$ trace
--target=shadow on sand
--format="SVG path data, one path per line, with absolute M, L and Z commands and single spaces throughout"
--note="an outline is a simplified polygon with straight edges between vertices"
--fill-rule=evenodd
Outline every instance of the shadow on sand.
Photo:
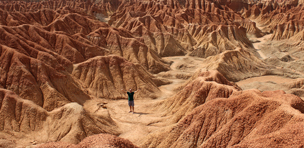
M 150 113 L 137 112 L 132 113 L 135 114 L 139 114 L 139 116 L 144 115 L 146 115 Z

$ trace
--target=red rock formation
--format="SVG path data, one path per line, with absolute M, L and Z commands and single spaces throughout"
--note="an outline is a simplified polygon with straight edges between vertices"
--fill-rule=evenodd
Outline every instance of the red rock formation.
M 128 97 L 121 89 L 127 90 L 131 89 L 135 90 L 142 89 L 137 95 L 140 96 L 137 98 L 142 99 L 148 97 L 154 98 L 156 96 L 149 96 L 152 94 L 158 94 L 160 91 L 155 83 L 154 84 L 153 76 L 148 73 L 142 66 L 133 64 L 120 57 L 116 56 L 109 56 L 105 57 L 99 57 L 93 58 L 82 63 L 76 64 L 72 73 L 72 74 L 84 84 L 83 86 L 87 88 L 88 93 L 98 98 L 115 99 L 120 99 Z
M 209 70 L 216 70 L 223 74 L 228 80 L 236 82 L 237 81 L 252 77 L 258 76 L 269 75 L 277 75 L 295 77 L 299 76 L 300 75 L 296 74 L 289 69 L 278 70 L 273 64 L 270 65 L 263 61 L 258 58 L 250 52 L 244 49 L 237 49 L 230 51 L 226 51 L 216 56 L 210 57 L 208 58 L 203 62 L 207 64 L 202 65 L 203 68 Z
M 42 53 L 47 54 L 54 57 L 61 64 L 65 66 L 69 66 L 67 64 L 83 62 L 85 60 L 98 55 L 104 55 L 109 52 L 104 48 L 92 45 L 87 42 L 83 42 L 73 39 L 73 37 L 67 34 L 56 33 L 52 33 L 38 27 L 30 25 L 22 25 L 17 27 L 2 27 L 0 30 L 2 37 L 0 37 L 0 42 L 4 45 L 8 46 L 23 54 L 36 58 L 38 53 Z
M 6 3 L 2 5 L 5 10 L 1 10 L 1 24 L 6 26 L 1 26 L 0 30 L 1 34 L 0 41 L 1 45 L 1 78 L 0 87 L 12 90 L 23 98 L 31 100 L 42 107 L 50 111 L 67 103 L 76 101 L 80 104 L 89 99 L 87 95 L 80 84 L 70 76 L 72 69 L 72 64 L 83 62 L 93 57 L 106 55 L 112 53 L 122 56 L 133 62 L 142 64 L 148 70 L 155 73 L 169 69 L 168 65 L 162 61 L 158 55 L 143 44 L 142 40 L 134 37 L 126 30 L 113 29 L 106 24 L 93 19 L 89 16 L 78 13 L 69 13 L 67 14 L 48 9 L 43 9 L 32 13 L 33 8 L 24 10 L 30 12 L 13 11 L 11 7 L 19 5 L 26 5 L 28 3 L 18 2 Z M 54 1 L 54 10 L 61 5 Z M 42 6 L 36 3 L 30 7 Z M 106 30 L 109 34 L 104 34 Z
M 218 71 L 217 70 L 213 70 L 207 71 L 200 70 L 198 71 L 190 78 L 188 80 L 185 84 L 186 85 L 190 83 L 194 80 L 199 77 L 203 77 L 205 80 L 206 81 L 213 81 L 217 83 L 225 85 L 232 86 L 236 89 L 239 90 L 241 90 L 241 88 L 233 82 L 228 81 L 225 76 Z
M 102 147 L 121 148 L 137 148 L 137 146 L 133 145 L 133 143 L 126 139 L 120 138 L 116 136 L 107 134 L 100 134 L 98 135 L 90 136 L 86 138 L 78 144 L 77 145 L 60 142 L 55 142 L 38 145 L 38 148 L 44 148 L 63 147 L 76 148 L 91 147 Z
M 212 100 L 218 97 L 223 97 L 228 98 L 231 94 L 239 89 L 236 85 L 228 81 L 223 75 L 216 71 L 206 72 L 199 73 L 196 77 L 195 75 L 189 82 L 184 85 L 180 91 L 173 96 L 160 103 L 160 105 L 164 112 L 163 116 L 173 116 L 170 119 L 172 123 L 175 123 L 190 112 L 195 108 L 200 105 Z
M 24 54 L 18 52 L 14 49 L 10 48 L 6 46 L 2 45 L 0 49 L 1 57 L 1 79 L 0 83 L 2 88 L 8 89 L 13 91 L 20 96 L 25 99 L 31 100 L 38 105 L 48 110 L 52 110 L 57 107 L 61 106 L 71 101 L 74 102 L 78 102 L 79 104 L 83 104 L 85 100 L 89 99 L 89 96 L 82 91 L 77 83 L 66 73 L 64 68 L 57 62 L 55 58 L 48 54 L 43 54 L 43 53 L 35 55 L 37 59 L 28 56 Z M 49 65 L 44 63 L 44 61 L 52 63 Z M 44 60 L 39 60 L 41 58 Z M 53 66 L 54 68 L 50 67 Z
M 19 1 L 0 3 L 0 146 L 24 146 L 49 142 L 61 142 L 38 145 L 42 147 L 137 147 L 129 141 L 115 136 L 121 132 L 112 119 L 105 105 L 89 102 L 96 97 L 98 101 L 123 99 L 127 96 L 120 89 L 143 89 L 137 94 L 139 99 L 156 98 L 156 94 L 160 94 L 159 85 L 166 83 L 150 74 L 169 70 L 169 63 L 160 58 L 167 56 L 191 55 L 205 58 L 200 70 L 181 87 L 176 94 L 164 100 L 158 100 L 157 109 L 165 121 L 150 124 L 167 124 L 159 131 L 152 131 L 154 127 L 149 130 L 150 134 L 141 142 L 141 147 L 274 147 L 303 146 L 303 101 L 296 96 L 286 95 L 283 91 L 267 92 L 260 92 L 256 90 L 243 91 L 235 84 L 227 80 L 236 81 L 251 77 L 272 74 L 288 76 L 290 70 L 278 70 L 274 65 L 283 63 L 270 59 L 262 61 L 258 58 L 247 35 L 263 36 L 264 34 L 248 17 L 263 25 L 263 32 L 273 32 L 272 40 L 288 39 L 299 45 L 304 38 L 303 27 L 303 6 L 297 4 L 301 2 L 291 1 L 283 3 L 279 0 L 255 3 L 250 0 L 160 0 L 51 0 L 31 3 Z M 303 79 L 286 86 L 297 89 L 292 93 L 302 92 Z M 107 133 L 112 135 L 100 134 Z
M 192 51 L 191 55 L 200 57 L 205 58 L 211 56 L 217 55 L 227 50 L 234 50 L 235 48 L 242 47 L 247 48 L 252 46 L 251 42 L 250 42 L 246 36 L 246 32 L 245 28 L 241 27 L 233 26 L 225 26 L 219 25 L 221 26 L 212 25 L 200 26 L 192 25 L 194 26 L 189 26 L 190 34 L 193 35 L 194 39 L 196 39 L 198 43 L 194 46 L 196 47 L 194 51 Z
M 100 28 L 92 32 L 86 36 L 88 40 L 97 45 L 106 48 L 108 48 L 110 53 L 123 57 L 134 63 L 139 63 L 145 68 L 149 71 L 153 73 L 158 73 L 162 71 L 166 71 L 170 69 L 169 68 L 168 64 L 161 60 L 159 56 L 150 48 L 145 45 L 142 38 L 137 38 L 133 36 L 130 32 L 124 29 L 104 28 Z
M 273 34 L 271 39 L 274 40 L 280 40 L 287 39 L 291 38 L 298 33 L 302 32 L 303 28 L 303 20 L 301 21 L 291 21 L 277 25 L 273 28 Z M 299 38 L 300 40 L 302 39 L 300 38 Z
M 287 94 L 283 91 L 279 91 L 261 92 L 257 90 L 250 90 L 235 92 L 226 98 L 215 98 L 194 109 L 191 113 L 186 116 L 175 125 L 150 134 L 142 145 L 139 146 L 144 147 L 226 147 L 266 147 L 273 147 L 280 146 L 284 147 L 293 146 L 303 146 L 303 136 L 304 126 L 302 113 L 304 112 L 304 104 L 303 100 L 296 96 Z M 181 101 L 184 97 L 180 97 L 175 101 Z M 212 89 L 206 92 L 212 92 Z M 222 86 L 226 88 L 228 86 Z
M 12 1 L 14 2 L 1 1 L 0 0 L 1 4 L 0 8 L 6 11 L 13 11 L 28 12 L 32 12 L 43 9 L 51 9 L 56 11 L 60 13 L 78 13 L 84 15 L 90 15 L 95 17 L 98 19 L 101 17 L 107 17 L 117 9 L 117 7 L 124 1 L 118 0 L 103 0 L 99 1 L 95 0 L 59 0 L 43 1 L 37 0 L 39 1 L 31 2 L 29 6 L 29 1 Z
M 82 62 L 93 57 L 105 55 L 110 53 L 109 46 L 112 53 L 121 52 L 121 56 L 125 57 L 136 63 L 141 63 L 146 69 L 156 73 L 164 70 L 168 70 L 168 66 L 153 52 L 137 39 L 132 36 L 126 36 L 130 32 L 124 31 L 118 33 L 104 23 L 94 20 L 89 17 L 81 15 L 76 13 L 63 15 L 52 10 L 43 10 L 35 12 L 9 12 L 1 10 L 2 14 L 1 25 L 7 25 L 0 28 L 1 35 L 0 39 L 1 47 L 1 74 L 2 72 L 0 87 L 12 90 L 23 98 L 31 100 L 42 107 L 50 111 L 67 103 L 76 101 L 81 104 L 90 98 L 85 94 L 86 90 L 82 90 L 81 86 L 69 74 L 72 70 L 72 64 Z M 94 40 L 86 37 L 96 33 L 98 29 L 112 30 L 107 39 L 103 38 L 102 42 L 108 43 L 94 45 Z M 118 51 L 113 47 L 121 47 Z M 116 37 L 120 37 L 117 41 Z
M 284 3 L 279 4 L 275 2 L 267 2 L 265 3 L 261 3 L 258 5 L 253 5 L 243 12 L 243 17 L 248 17 L 255 18 L 258 22 L 264 26 L 264 27 L 263 31 L 273 33 L 271 40 L 277 40 L 288 39 L 290 38 L 299 32 L 303 29 L 303 13 L 303 6 L 299 5 Z
M 12 140 L 16 144 L 20 146 L 28 146 L 31 142 L 35 141 L 36 144 L 41 143 L 59 141 L 73 143 L 78 143 L 84 138 L 91 135 L 101 133 L 108 133 L 117 135 L 118 134 L 116 125 L 109 115 L 101 116 L 96 116 L 93 112 L 86 110 L 80 105 L 76 103 L 70 103 L 65 105 L 50 112 L 47 111 L 31 101 L 23 99 L 11 91 L 3 89 L 0 89 L 0 102 L 1 106 L 0 111 L 0 127 L 1 135 L 4 135 L 3 139 L 8 140 Z
M 256 28 L 255 23 L 243 18 L 238 14 L 232 11 L 231 9 L 225 10 L 218 5 L 207 1 L 186 1 L 185 5 L 186 9 L 179 9 L 179 7 L 169 6 L 160 2 L 151 1 L 146 3 L 134 2 L 123 3 L 111 17 L 109 24 L 115 27 L 124 28 L 128 29 L 132 33 L 139 37 L 143 37 L 146 45 L 157 52 L 160 56 L 166 56 L 183 55 L 192 50 L 198 50 L 192 54 L 195 55 L 205 57 L 211 56 L 223 52 L 224 48 L 227 50 L 235 49 L 237 47 L 244 47 L 249 48 L 252 46 L 250 41 L 246 37 L 245 33 L 251 33 L 257 36 L 263 36 L 260 30 Z M 212 50 L 212 54 L 204 55 L 202 50 Z M 214 36 L 208 36 L 211 32 L 216 30 L 222 33 L 214 33 Z M 240 25 L 246 27 L 246 28 L 241 29 Z M 200 28 L 210 28 L 215 28 L 213 29 L 202 29 Z M 227 25 L 230 26 L 226 28 Z
M 208 70 L 215 69 L 217 70 L 221 73 L 229 80 L 236 81 L 243 79 L 247 77 L 257 76 L 265 74 L 271 68 L 264 63 L 259 59 L 251 54 L 251 53 L 243 49 L 237 49 L 239 50 L 227 51 L 226 51 L 216 56 L 207 58 L 206 61 L 206 69 L 210 69 Z

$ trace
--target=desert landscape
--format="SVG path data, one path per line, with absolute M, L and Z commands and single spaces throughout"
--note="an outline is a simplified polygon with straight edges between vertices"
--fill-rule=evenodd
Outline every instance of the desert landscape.
M 11 148 L 19 147 L 36 148 L 138 148 L 161 148 L 258 147 L 304 147 L 304 0 L 298 0 L 23 0 L 15 1 L 1 0 L 0 6 L 0 147 Z M 135 111 L 129 113 L 128 96 L 123 90 L 138 90 L 134 95 Z

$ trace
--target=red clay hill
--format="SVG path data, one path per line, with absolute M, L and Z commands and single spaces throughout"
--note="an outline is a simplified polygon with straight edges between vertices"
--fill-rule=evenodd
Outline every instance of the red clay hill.
M 38 1 L 0 1 L 0 147 L 173 147 L 304 147 L 304 105 L 303 98 L 304 54 L 303 1 L 261 0 L 257 1 L 245 0 L 46 0 Z M 122 90 L 140 90 L 135 93 L 135 113 L 130 113 L 126 94 Z

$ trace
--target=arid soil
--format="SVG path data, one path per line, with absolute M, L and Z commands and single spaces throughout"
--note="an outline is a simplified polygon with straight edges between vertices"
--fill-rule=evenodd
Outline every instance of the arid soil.
M 0 1 L 0 147 L 37 147 L 41 148 L 64 147 L 76 148 L 91 147 L 127 148 L 134 147 L 242 147 L 304 147 L 304 53 L 303 0 L 273 0 L 269 1 L 235 0 L 43 0 L 25 1 Z M 125 90 L 135 90 L 135 112 L 130 112 Z

